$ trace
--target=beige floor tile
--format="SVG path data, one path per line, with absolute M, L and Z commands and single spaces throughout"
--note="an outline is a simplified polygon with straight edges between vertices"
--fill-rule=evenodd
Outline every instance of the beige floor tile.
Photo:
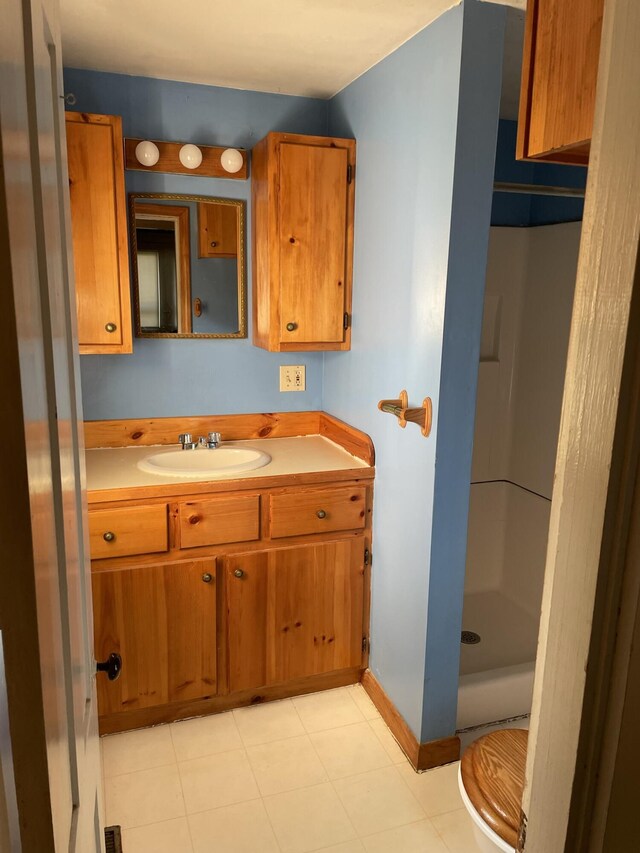
M 116 776 L 106 780 L 105 784 L 107 825 L 119 824 L 124 828 L 141 826 L 184 816 L 185 808 L 177 765 L 167 766 Z
M 392 766 L 337 780 L 333 784 L 359 836 L 365 836 L 398 826 L 424 819 L 426 814 L 401 778 L 397 767 Z
M 192 815 L 188 819 L 195 853 L 250 853 L 278 853 L 278 846 L 269 820 L 261 800 L 254 800 Z M 139 853 L 135 849 L 130 853 Z M 177 849 L 174 853 L 183 853 Z
M 313 733 L 363 721 L 364 717 L 352 696 L 351 688 L 339 688 L 318 693 L 295 697 L 292 701 L 307 732 Z
M 425 820 L 388 830 L 362 839 L 367 853 L 406 853 L 448 853 L 446 846 L 429 820 Z
M 369 720 L 369 724 L 394 764 L 401 764 L 408 763 L 406 756 L 396 741 L 388 727 L 382 718 Z
M 464 806 L 459 792 L 457 778 L 459 762 L 458 762 L 421 773 L 416 773 L 410 765 L 403 766 L 399 768 L 403 778 L 429 817 L 459 809 Z
M 260 794 L 244 748 L 178 763 L 187 815 L 258 798 Z
M 245 746 L 251 746 L 284 739 L 305 734 L 301 721 L 290 699 L 267 703 L 257 706 L 237 709 L 233 711 L 234 718 Z
M 442 814 L 432 818 L 432 822 L 445 844 L 450 853 L 482 853 L 474 837 L 472 821 L 467 811 L 463 808 L 459 810 Z
M 106 778 L 123 774 L 175 763 L 176 759 L 171 738 L 169 726 L 165 725 L 112 735 L 101 738 L 104 774 Z
M 380 718 L 380 714 L 365 690 L 361 684 L 350 685 L 349 689 L 352 697 L 356 703 L 364 717 L 369 720 L 374 720 Z
M 307 734 L 302 736 L 246 748 L 248 757 L 261 793 L 264 796 L 319 784 L 328 780 L 327 774 Z
M 184 761 L 204 756 L 233 750 L 243 746 L 232 712 L 225 713 L 174 723 L 170 726 L 177 760 Z
M 364 853 L 365 849 L 363 843 L 358 839 L 354 839 L 354 840 L 342 843 L 334 846 L 323 848 L 316 853 Z
M 147 826 L 123 830 L 122 836 L 123 848 L 127 853 L 192 853 L 193 849 L 189 829 L 186 818 L 179 818 L 174 820 L 151 824 Z
M 336 779 L 387 766 L 393 762 L 366 720 L 359 723 L 316 733 L 310 735 L 311 740 L 331 780 Z
M 330 783 L 266 797 L 264 802 L 282 853 L 306 853 L 355 839 L 356 834 L 334 789 Z

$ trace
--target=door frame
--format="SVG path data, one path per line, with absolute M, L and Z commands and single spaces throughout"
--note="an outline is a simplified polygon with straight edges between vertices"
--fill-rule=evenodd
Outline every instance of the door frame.
M 640 561 L 627 559 L 640 439 L 640 370 L 637 359 L 640 330 L 640 278 L 637 271 L 640 234 L 640 112 L 636 105 L 640 84 L 640 7 L 635 0 L 605 0 L 595 117 L 552 504 L 519 849 L 528 852 L 602 850 L 617 749 L 640 580 Z

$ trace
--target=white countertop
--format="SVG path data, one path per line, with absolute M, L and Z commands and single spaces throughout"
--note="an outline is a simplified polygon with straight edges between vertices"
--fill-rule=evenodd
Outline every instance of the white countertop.
M 271 462 L 263 467 L 241 473 L 221 474 L 214 477 L 181 477 L 160 475 L 142 472 L 136 464 L 145 457 L 164 451 L 175 451 L 180 445 L 164 445 L 86 449 L 87 489 L 91 491 L 111 490 L 121 488 L 149 487 L 165 485 L 176 486 L 191 483 L 242 481 L 246 479 L 259 479 L 280 476 L 371 468 L 368 464 L 329 439 L 318 435 L 294 437 L 223 442 L 222 446 L 255 448 L 269 454 L 272 458 Z M 215 453 L 216 450 L 199 449 L 188 453 Z

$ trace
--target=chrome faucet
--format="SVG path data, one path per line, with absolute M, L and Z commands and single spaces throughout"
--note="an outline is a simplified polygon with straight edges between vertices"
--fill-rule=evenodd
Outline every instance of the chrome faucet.
M 201 436 L 199 438 L 199 444 L 201 447 L 205 447 L 209 449 L 214 449 L 218 448 L 221 442 L 221 437 L 220 433 L 216 432 L 209 432 L 207 437 Z
M 192 435 L 188 433 L 180 434 L 178 438 L 183 450 L 195 450 L 198 446 L 198 442 L 193 441 Z

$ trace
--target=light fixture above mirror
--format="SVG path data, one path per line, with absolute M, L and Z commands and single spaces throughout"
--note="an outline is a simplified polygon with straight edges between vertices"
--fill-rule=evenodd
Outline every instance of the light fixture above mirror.
M 135 170 L 197 175 L 198 176 L 246 180 L 248 176 L 248 152 L 242 149 L 197 145 L 190 143 L 168 142 L 127 138 L 125 142 L 125 169 Z

